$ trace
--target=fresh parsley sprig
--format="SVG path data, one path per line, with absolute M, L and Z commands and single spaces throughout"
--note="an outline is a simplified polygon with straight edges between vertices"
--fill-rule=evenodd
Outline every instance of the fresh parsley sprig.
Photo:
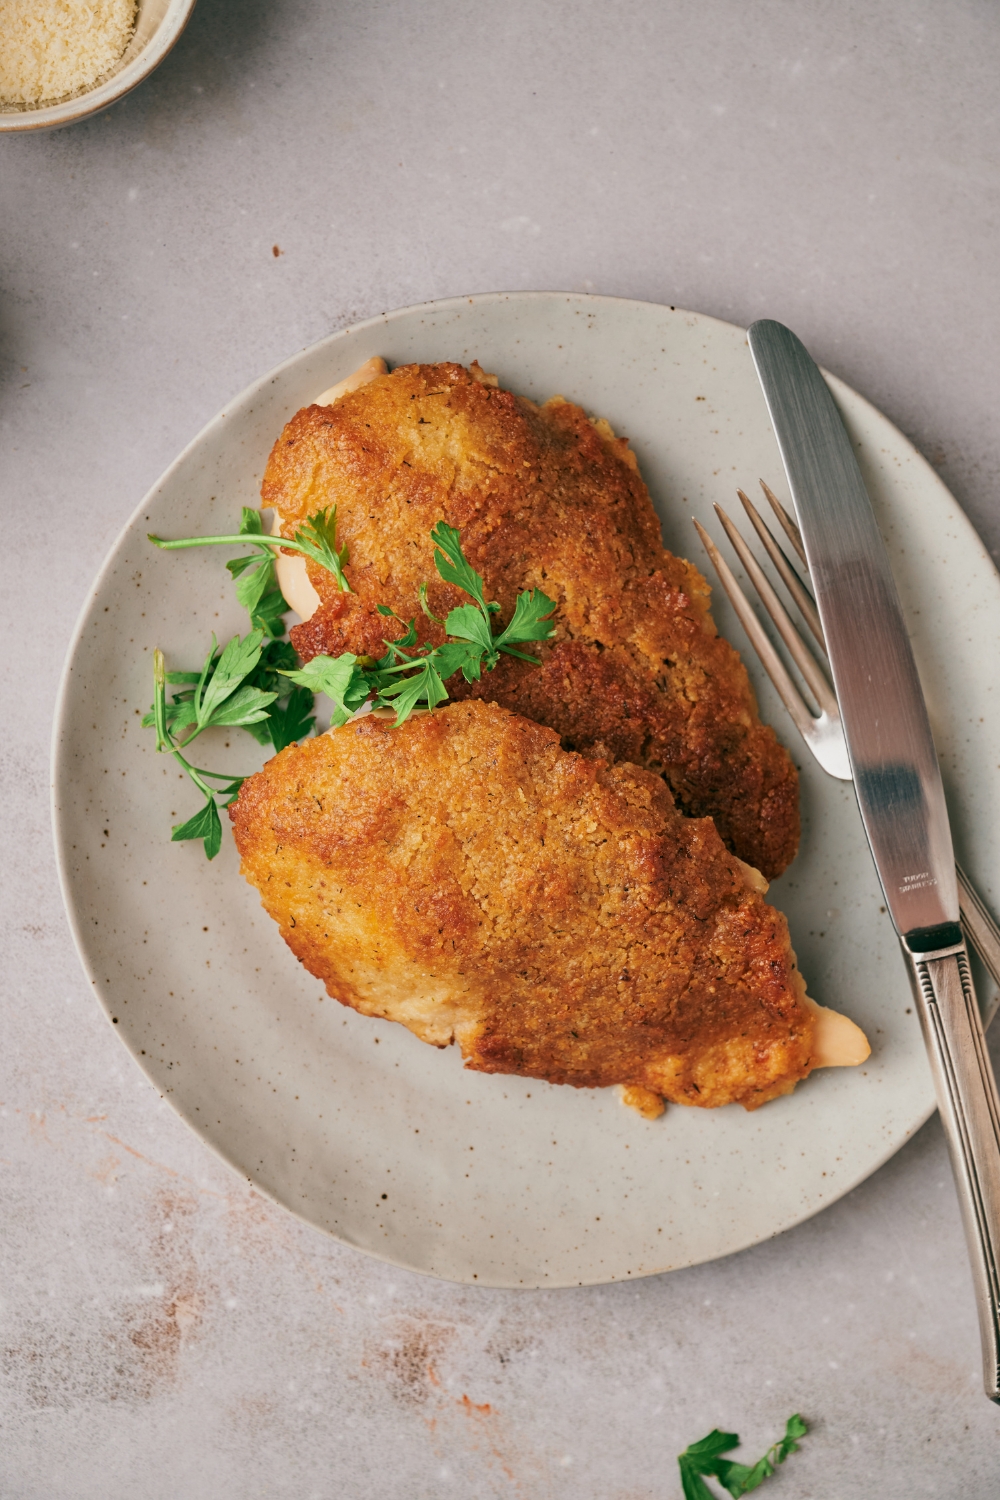
M 698 1442 L 691 1445 L 678 1457 L 684 1500 L 717 1500 L 702 1476 L 716 1477 L 735 1500 L 759 1487 L 791 1453 L 798 1451 L 799 1441 L 808 1431 L 807 1425 L 798 1413 L 788 1419 L 784 1436 L 769 1448 L 768 1452 L 752 1466 L 747 1466 L 721 1456 L 739 1446 L 739 1435 L 714 1430 Z
M 459 531 L 440 520 L 430 534 L 435 546 L 434 562 L 439 574 L 444 581 L 455 584 L 475 600 L 475 606 L 461 605 L 450 611 L 444 622 L 446 632 L 450 635 L 482 646 L 485 654 L 484 664 L 489 671 L 494 668 L 500 651 L 538 665 L 538 659 L 514 649 L 515 644 L 550 638 L 554 629 L 547 618 L 557 606 L 539 590 L 525 591 L 517 597 L 514 614 L 509 625 L 499 636 L 493 637 L 491 616 L 500 611 L 499 603 L 485 601 L 483 577 L 471 567 L 463 553 Z
M 172 830 L 172 841 L 202 839 L 207 857 L 213 859 L 221 847 L 221 822 L 218 805 L 228 806 L 236 797 L 245 778 L 194 766 L 183 752 L 209 727 L 252 727 L 268 718 L 268 708 L 278 696 L 276 692 L 264 691 L 247 680 L 259 665 L 263 644 L 263 631 L 256 630 L 243 639 L 235 636 L 220 653 L 214 639 L 201 673 L 166 673 L 164 655 L 158 648 L 154 652 L 154 704 L 143 723 L 155 727 L 158 753 L 171 753 L 206 800 L 200 812 Z M 168 705 L 166 701 L 166 682 L 170 680 L 190 685 Z M 177 735 L 186 729 L 190 731 L 182 740 Z
M 282 671 L 297 666 L 298 656 L 288 640 L 273 640 L 264 644 L 259 662 L 246 680 L 248 684 L 277 695 L 267 710 L 267 717 L 261 721 L 241 726 L 264 746 L 271 746 L 276 753 L 292 742 L 305 738 L 314 727 L 313 694 L 305 688 L 289 684 Z
M 172 754 L 206 800 L 198 813 L 173 829 L 172 840 L 201 839 L 210 860 L 221 848 L 221 808 L 234 802 L 244 779 L 194 766 L 184 752 L 199 735 L 210 727 L 241 728 L 278 752 L 313 729 L 313 692 L 322 691 L 333 700 L 333 725 L 342 725 L 370 699 L 373 707 L 393 707 L 398 726 L 421 704 L 430 710 L 449 697 L 444 681 L 459 670 L 470 683 L 494 668 L 502 652 L 536 664 L 538 660 L 517 648 L 527 642 L 551 638 L 553 628 L 548 618 L 557 606 L 538 589 L 519 594 L 511 622 L 496 635 L 492 624 L 500 606 L 485 599 L 483 579 L 464 558 L 459 531 L 440 521 L 431 533 L 439 576 L 467 593 L 474 603 L 455 607 L 442 622 L 428 609 L 425 585 L 420 588 L 421 609 L 437 624 L 443 624 L 449 638 L 436 647 L 418 646 L 414 619 L 409 621 L 402 637 L 386 642 L 387 652 L 379 661 L 345 652 L 336 658 L 317 656 L 300 670 L 292 643 L 282 639 L 285 603 L 274 574 L 274 548 L 288 546 L 335 572 L 342 590 L 350 591 L 343 572 L 348 550 L 336 546 L 336 507 L 310 517 L 291 540 L 263 535 L 260 513 L 243 508 L 240 535 L 166 541 L 151 535 L 154 544 L 168 549 L 248 541 L 257 551 L 228 563 L 240 603 L 249 611 L 254 628 L 243 640 L 237 635 L 220 651 L 214 636 L 201 671 L 166 671 L 162 651 L 154 652 L 154 704 L 142 723 L 156 728 L 158 752 Z M 399 619 L 388 606 L 378 605 L 379 614 Z M 167 703 L 167 683 L 180 688 Z
M 192 729 L 183 742 L 185 747 L 210 727 L 242 727 L 266 719 L 266 710 L 277 696 L 276 692 L 264 691 L 246 681 L 258 665 L 262 654 L 263 632 L 257 629 L 242 639 L 236 635 L 219 654 L 214 634 L 208 655 L 191 691 L 180 695 L 172 708 L 170 728 L 174 731 Z M 194 679 L 195 673 L 176 674 L 187 681 Z
M 234 579 L 237 599 L 250 614 L 252 627 L 262 629 L 270 638 L 279 638 L 285 634 L 284 615 L 290 608 L 277 582 L 275 570 L 276 553 L 267 547 L 263 552 L 259 550 L 227 562 L 226 567 Z M 245 506 L 242 510 L 240 536 L 262 537 L 264 533 L 261 513 Z
M 306 736 L 314 726 L 312 693 L 303 687 L 289 685 L 281 673 L 282 669 L 294 667 L 298 659 L 291 643 L 282 639 L 264 642 L 256 665 L 250 669 L 243 681 L 244 687 L 257 689 L 269 698 L 263 718 L 246 720 L 237 725 L 252 735 L 261 745 L 270 746 L 277 751 Z M 182 730 L 197 722 L 197 712 L 194 700 L 202 674 L 198 672 L 165 672 L 165 682 L 183 686 L 164 707 L 165 723 L 170 730 Z M 223 653 L 217 649 L 213 652 L 210 667 L 217 668 Z M 156 724 L 152 709 L 141 721 L 147 727 Z
M 471 596 L 484 615 L 499 612 L 499 604 L 485 602 L 483 579 L 469 564 L 462 550 L 459 529 L 448 526 L 442 519 L 431 531 L 431 539 L 435 546 L 434 562 L 438 572 L 443 580 L 458 587 Z
M 247 600 L 252 599 L 255 609 L 274 582 L 274 554 L 279 548 L 297 552 L 334 574 L 341 592 L 352 592 L 343 571 L 349 559 L 347 545 L 338 549 L 336 539 L 337 509 L 335 505 L 324 511 L 319 511 L 309 517 L 296 531 L 291 539 L 264 533 L 259 512 L 243 507 L 240 534 L 167 540 L 148 533 L 148 539 L 160 549 L 171 550 L 213 545 L 234 545 L 250 543 L 267 563 L 258 562 L 249 577 L 243 576 L 254 560 L 253 553 L 249 558 L 236 560 L 236 566 L 228 565 L 237 581 L 237 594 L 244 606 L 254 611 Z
M 497 635 L 493 635 L 492 616 L 499 611 L 499 605 L 485 600 L 483 578 L 470 566 L 462 550 L 459 531 L 440 521 L 431 531 L 436 569 L 443 580 L 467 592 L 475 603 L 452 608 L 443 623 L 431 614 L 426 602 L 426 588 L 421 588 L 420 597 L 425 614 L 443 625 L 449 638 L 439 646 L 415 648 L 417 639 L 414 619 L 408 622 L 405 636 L 386 642 L 387 652 L 378 662 L 346 652 L 336 657 L 316 656 L 301 670 L 283 672 L 295 684 L 326 694 L 334 704 L 333 726 L 344 724 L 371 698 L 373 708 L 393 707 L 399 727 L 418 706 L 431 709 L 449 697 L 444 681 L 459 670 L 468 682 L 479 680 L 483 670 L 493 670 L 502 652 L 537 665 L 538 659 L 515 648 L 524 643 L 549 639 L 554 629 L 548 618 L 557 605 L 538 589 L 519 594 L 511 622 Z M 388 606 L 378 605 L 379 614 L 399 619 Z

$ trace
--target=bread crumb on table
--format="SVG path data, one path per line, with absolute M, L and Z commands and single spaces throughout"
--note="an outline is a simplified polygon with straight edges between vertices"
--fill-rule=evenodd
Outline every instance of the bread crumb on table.
M 76 94 L 92 86 L 120 60 L 134 32 L 137 8 L 136 0 L 0 0 L 0 105 L 38 105 Z

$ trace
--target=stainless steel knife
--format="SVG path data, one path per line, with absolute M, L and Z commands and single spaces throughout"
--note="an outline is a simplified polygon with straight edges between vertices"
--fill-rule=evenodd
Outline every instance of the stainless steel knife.
M 827 646 L 864 827 L 907 965 L 927 1048 L 959 1194 L 977 1296 L 986 1394 L 1000 1403 L 1000 1101 L 986 1047 L 961 926 L 950 825 L 928 715 L 887 554 L 849 437 L 824 377 L 798 338 L 780 323 L 764 319 L 750 327 L 748 341 L 776 435 L 799 522 Z

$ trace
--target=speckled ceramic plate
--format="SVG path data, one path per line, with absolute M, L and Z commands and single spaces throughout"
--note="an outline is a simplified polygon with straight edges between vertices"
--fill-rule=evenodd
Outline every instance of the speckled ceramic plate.
M 770 1237 L 830 1204 L 886 1161 L 933 1109 L 931 1082 L 905 976 L 848 785 L 827 778 L 784 732 L 802 771 L 804 833 L 801 854 L 770 896 L 785 911 L 812 994 L 860 1021 L 874 1045 L 866 1067 L 817 1073 L 794 1094 L 749 1115 L 737 1106 L 711 1112 L 674 1107 L 653 1123 L 622 1107 L 615 1091 L 587 1091 L 464 1072 L 457 1052 L 427 1048 L 401 1027 L 365 1019 L 329 1000 L 289 953 L 241 878 L 228 830 L 220 858 L 208 865 L 198 844 L 170 844 L 169 827 L 196 809 L 191 790 L 139 722 L 151 699 L 151 650 L 159 644 L 176 666 L 199 662 L 211 631 L 223 638 L 246 627 L 218 551 L 163 554 L 145 536 L 224 532 L 256 497 L 269 448 L 289 415 L 375 353 L 395 362 L 477 359 L 506 385 L 538 399 L 561 392 L 631 437 L 672 549 L 703 563 L 690 515 L 716 528 L 710 506 L 765 478 L 784 494 L 782 468 L 741 329 L 663 306 L 585 296 L 519 293 L 452 300 L 389 314 L 329 338 L 262 378 L 221 413 L 173 464 L 124 529 L 88 599 L 69 655 L 54 735 L 55 834 L 67 907 L 86 973 L 122 1040 L 159 1090 L 202 1138 L 266 1194 L 342 1241 L 406 1267 L 461 1281 L 508 1287 L 596 1283 L 647 1275 L 722 1256 Z M 995 911 L 1000 905 L 989 854 L 1000 844 L 1000 704 L 979 670 L 1000 651 L 1000 580 L 977 537 L 930 467 L 886 420 L 849 389 L 833 381 L 891 552 L 941 753 L 959 855 Z M 261 760 L 249 736 L 218 733 L 203 762 L 249 773 Z M 764 715 L 784 731 L 783 710 L 749 656 Z M 742 650 L 740 629 L 717 592 L 715 618 Z

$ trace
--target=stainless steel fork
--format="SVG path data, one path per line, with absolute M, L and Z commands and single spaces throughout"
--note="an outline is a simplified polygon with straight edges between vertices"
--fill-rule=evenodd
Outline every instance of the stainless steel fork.
M 731 518 L 716 503 L 715 508 L 722 525 L 760 599 L 818 707 L 818 715 L 810 709 L 724 558 L 698 520 L 693 521 L 724 589 L 752 645 L 801 736 L 823 769 L 840 780 L 853 779 L 835 693 L 823 668 L 804 641 L 773 586 Z M 825 642 L 816 606 L 806 584 L 809 575 L 799 529 L 763 479 L 760 485 L 801 566 L 798 570 L 743 490 L 736 491 L 759 539 L 819 648 L 825 653 Z M 1000 930 L 960 865 L 956 865 L 962 922 L 967 936 L 1000 992 Z M 994 996 L 984 1021 L 987 1025 L 1000 1005 L 1000 994 Z

